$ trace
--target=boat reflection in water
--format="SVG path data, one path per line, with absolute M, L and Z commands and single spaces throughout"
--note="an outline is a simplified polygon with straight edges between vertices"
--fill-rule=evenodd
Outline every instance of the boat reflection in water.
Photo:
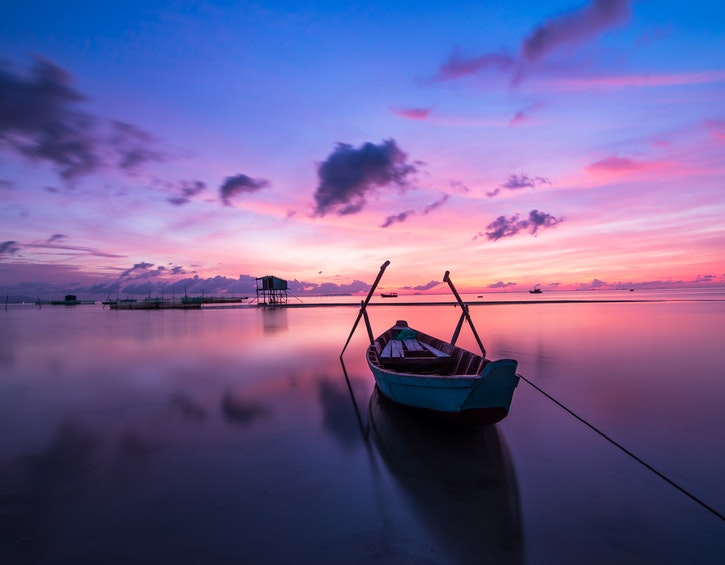
M 370 432 L 385 463 L 410 500 L 425 526 L 456 563 L 522 563 L 524 559 L 522 528 L 516 477 L 503 441 L 495 426 L 477 426 L 465 427 L 443 424 L 420 415 L 390 401 L 375 388 L 370 398 L 369 411 Z

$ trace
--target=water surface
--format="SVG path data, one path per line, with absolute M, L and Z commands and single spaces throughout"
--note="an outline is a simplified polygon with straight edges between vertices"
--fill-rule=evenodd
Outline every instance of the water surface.
M 249 562 L 517 563 L 594 562 L 712 563 L 725 554 L 725 522 L 644 467 L 522 381 L 515 393 L 510 416 L 493 428 L 463 432 L 432 426 L 378 399 L 363 354 L 367 338 L 361 326 L 343 357 L 354 395 L 352 399 L 338 357 L 357 314 L 356 306 L 273 309 L 245 308 L 190 311 L 108 311 L 98 306 L 66 307 L 11 306 L 0 319 L 0 563 Z M 652 302 L 557 302 L 473 304 L 470 310 L 490 357 L 518 358 L 520 373 L 720 514 L 725 514 L 724 349 L 725 302 L 719 293 L 660 295 Z M 369 309 L 376 334 L 401 318 L 420 330 L 449 338 L 461 312 L 452 306 L 384 304 Z M 459 342 L 475 350 L 475 342 L 465 327 Z

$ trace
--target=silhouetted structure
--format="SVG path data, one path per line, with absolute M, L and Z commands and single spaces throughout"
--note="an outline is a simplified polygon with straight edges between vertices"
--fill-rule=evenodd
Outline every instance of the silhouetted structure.
M 261 305 L 278 305 L 287 303 L 287 281 L 273 276 L 256 277 L 256 285 L 257 303 Z

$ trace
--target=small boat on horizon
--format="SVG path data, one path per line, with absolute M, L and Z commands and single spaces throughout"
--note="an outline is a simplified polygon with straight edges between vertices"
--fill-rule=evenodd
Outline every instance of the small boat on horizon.
M 528 291 L 532 294 L 541 294 L 542 292 L 542 290 L 540 289 L 538 284 L 532 289 Z
M 463 311 L 450 342 L 442 340 L 410 327 L 406 320 L 399 320 L 391 327 L 374 339 L 366 307 L 389 261 L 383 264 L 367 298 L 362 304 L 359 314 L 341 354 L 341 358 L 361 318 L 364 318 L 370 342 L 365 354 L 368 365 L 375 379 L 377 387 L 384 396 L 396 403 L 418 411 L 456 422 L 485 425 L 494 424 L 508 415 L 514 391 L 520 378 L 516 373 L 517 361 L 512 359 L 490 360 L 476 331 L 467 305 L 463 303 L 451 280 L 447 270 L 443 279 L 449 286 Z M 480 355 L 455 345 L 464 321 L 468 322 L 481 351 Z
M 388 293 L 382 293 L 379 295 L 383 298 L 396 298 L 398 297 L 398 293 L 396 292 L 392 292 Z

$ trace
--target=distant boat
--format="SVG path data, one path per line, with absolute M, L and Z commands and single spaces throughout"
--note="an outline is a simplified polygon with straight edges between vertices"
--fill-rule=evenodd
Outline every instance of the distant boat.
M 83 304 L 88 305 L 95 304 L 95 300 L 78 300 L 76 295 L 65 295 L 65 298 L 62 300 L 58 300 L 50 301 L 50 305 L 61 305 L 70 306 L 81 305 Z
M 398 296 L 397 292 L 392 292 L 390 293 L 382 293 L 380 294 L 382 298 L 397 298 Z
M 540 285 L 536 285 L 534 288 L 529 291 L 532 294 L 541 294 L 542 292 L 543 291 L 539 288 L 537 287 Z
M 471 319 L 468 308 L 462 301 L 446 271 L 443 280 L 448 283 L 463 311 L 451 341 L 447 342 L 411 328 L 406 321 L 400 320 L 374 340 L 366 308 L 373 291 L 389 262 L 385 262 L 371 291 L 363 303 L 348 342 L 363 315 L 371 341 L 366 353 L 366 360 L 381 393 L 394 402 L 419 411 L 457 422 L 475 424 L 494 424 L 507 416 L 515 389 L 520 378 L 516 373 L 517 361 L 511 359 L 489 360 Z M 464 320 L 468 322 L 481 350 L 480 356 L 455 345 Z

